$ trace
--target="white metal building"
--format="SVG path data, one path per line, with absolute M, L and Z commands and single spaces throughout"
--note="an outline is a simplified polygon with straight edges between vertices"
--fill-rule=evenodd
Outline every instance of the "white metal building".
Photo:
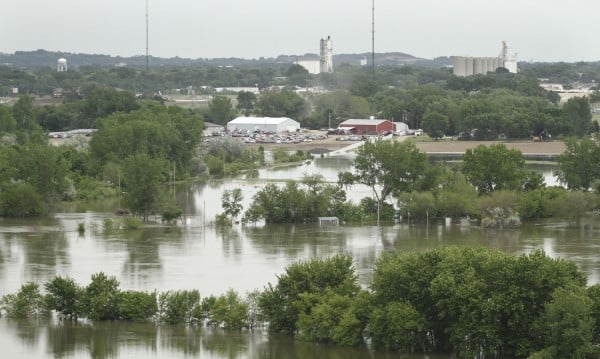
M 290 118 L 284 117 L 275 118 L 269 117 L 239 117 L 227 123 L 227 130 L 231 132 L 236 131 L 257 131 L 278 133 L 285 132 L 297 132 L 300 128 L 300 123 Z

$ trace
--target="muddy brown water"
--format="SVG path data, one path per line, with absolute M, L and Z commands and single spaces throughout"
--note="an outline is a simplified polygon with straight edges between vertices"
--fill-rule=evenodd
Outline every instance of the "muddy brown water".
M 552 257 L 571 259 L 588 275 L 590 285 L 600 281 L 600 229 L 600 223 L 595 216 L 588 218 L 584 229 L 570 229 L 563 223 L 540 222 L 528 224 L 515 231 L 487 231 L 476 227 L 453 225 L 449 227 L 436 223 L 414 225 L 400 224 L 385 227 L 344 225 L 337 227 L 320 227 L 315 225 L 277 226 L 236 226 L 230 231 L 219 231 L 209 224 L 220 210 L 220 198 L 224 189 L 243 188 L 245 208 L 254 194 L 268 181 L 278 182 L 317 173 L 334 182 L 338 171 L 349 169 L 351 158 L 331 156 L 299 165 L 262 170 L 253 176 L 176 188 L 176 198 L 185 210 L 185 224 L 176 229 L 153 226 L 136 231 L 106 230 L 103 225 L 106 218 L 114 219 L 115 202 L 103 202 L 59 213 L 51 220 L 16 221 L 0 220 L 0 295 L 14 292 L 27 281 L 44 282 L 58 275 L 72 277 L 80 284 L 88 284 L 92 274 L 102 271 L 118 278 L 122 289 L 148 290 L 198 289 L 203 296 L 221 294 L 231 288 L 243 293 L 275 283 L 277 277 L 291 262 L 341 253 L 352 254 L 361 285 L 367 287 L 371 280 L 372 266 L 382 252 L 390 250 L 415 251 L 444 245 L 481 246 L 518 254 L 542 248 Z M 379 358 L 398 357 L 364 348 L 348 348 L 300 342 L 287 337 L 269 337 L 262 331 L 242 332 L 180 326 L 158 326 L 146 323 L 65 323 L 57 321 L 22 321 L 0 318 L 0 345 L 6 358 L 49 358 L 53 357 L 94 358 L 198 357 L 205 358 Z M 347 192 L 354 201 L 370 194 L 369 189 L 356 186 Z M 551 179 L 552 167 L 539 165 L 536 169 Z M 417 359 L 446 357 L 417 355 L 403 358 Z M 78 234 L 78 223 L 85 223 L 86 233 Z

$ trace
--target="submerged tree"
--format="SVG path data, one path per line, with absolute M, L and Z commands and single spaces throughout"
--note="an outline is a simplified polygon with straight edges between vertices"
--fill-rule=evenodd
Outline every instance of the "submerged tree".
M 388 196 L 394 193 L 408 192 L 416 189 L 426 174 L 428 166 L 426 154 L 419 151 L 412 142 L 402 142 L 383 140 L 379 140 L 375 142 L 366 142 L 357 152 L 357 156 L 353 162 L 355 173 L 344 172 L 339 174 L 339 184 L 348 185 L 357 183 L 366 185 L 371 188 L 377 201 L 377 223 L 379 224 L 381 209 Z

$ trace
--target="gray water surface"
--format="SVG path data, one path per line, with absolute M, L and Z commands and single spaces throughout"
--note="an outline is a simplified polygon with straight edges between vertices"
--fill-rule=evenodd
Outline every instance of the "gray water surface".
M 525 225 L 518 230 L 488 231 L 475 227 L 454 225 L 447 227 L 437 223 L 415 225 L 319 227 L 315 225 L 237 226 L 222 232 L 209 224 L 221 210 L 220 200 L 223 189 L 242 188 L 245 208 L 253 196 L 268 181 L 281 181 L 317 173 L 332 181 L 336 180 L 338 171 L 349 170 L 351 159 L 342 156 L 319 159 L 307 164 L 262 170 L 252 179 L 241 178 L 200 184 L 177 189 L 176 198 L 185 210 L 185 224 L 174 230 L 154 225 L 137 231 L 105 230 L 103 224 L 106 218 L 114 219 L 115 202 L 100 203 L 59 213 L 51 220 L 16 221 L 0 220 L 0 295 L 15 292 L 27 281 L 42 283 L 58 275 L 71 277 L 84 286 L 89 283 L 91 275 L 101 271 L 118 279 L 122 289 L 161 291 L 184 289 L 199 289 L 202 296 L 221 294 L 232 288 L 243 294 L 275 282 L 286 266 L 295 261 L 329 256 L 338 253 L 352 254 L 361 285 L 367 288 L 371 280 L 373 264 L 385 250 L 415 251 L 446 245 L 489 247 L 518 255 L 542 248 L 549 256 L 573 260 L 588 276 L 590 285 L 600 281 L 600 232 L 597 217 L 588 218 L 586 229 L 572 229 L 561 223 L 540 222 Z M 373 352 L 365 348 L 356 349 L 299 342 L 287 337 L 269 337 L 263 332 L 231 332 L 213 329 L 133 323 L 67 323 L 55 321 L 20 321 L 0 318 L 0 345 L 6 358 L 137 358 L 156 357 L 183 358 L 190 357 L 213 358 L 387 358 L 393 355 Z M 349 199 L 355 200 L 370 195 L 370 189 L 356 186 L 348 190 Z M 78 223 L 85 223 L 86 233 L 78 234 Z M 421 355 L 403 358 L 441 358 Z

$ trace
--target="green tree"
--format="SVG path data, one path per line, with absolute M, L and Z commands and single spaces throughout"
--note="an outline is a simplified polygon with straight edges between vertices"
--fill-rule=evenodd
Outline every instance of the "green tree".
M 358 183 L 370 187 L 377 201 L 378 214 L 377 221 L 379 225 L 380 210 L 388 196 L 393 193 L 409 192 L 415 189 L 426 174 L 428 166 L 426 154 L 419 151 L 412 142 L 403 142 L 381 140 L 374 142 L 365 142 L 363 146 L 358 149 L 356 158 L 353 162 L 355 173 L 343 173 L 338 176 L 340 184 L 347 185 Z
M 12 318 L 23 319 L 48 316 L 48 312 L 44 303 L 43 296 L 40 292 L 38 284 L 31 282 L 23 284 L 18 292 L 14 294 L 5 294 L 0 301 L 0 309 L 4 311 L 8 317 Z
M 235 114 L 231 99 L 226 96 L 214 96 L 212 100 L 209 103 L 209 116 L 212 122 L 221 125 L 225 126 L 228 122 L 234 118 Z
M 102 272 L 92 275 L 90 284 L 85 287 L 82 302 L 83 311 L 86 317 L 92 320 L 117 320 L 120 316 L 119 308 L 120 302 L 120 297 L 119 282 L 114 276 L 108 277 Z
M 243 111 L 243 113 L 247 116 L 252 113 L 257 101 L 257 99 L 254 93 L 246 91 L 240 91 L 237 96 L 237 103 L 236 108 Z
M 28 217 L 37 216 L 43 213 L 43 199 L 32 185 L 28 183 L 16 183 L 6 185 L 0 193 L 0 216 L 5 217 Z
M 591 187 L 594 180 L 600 179 L 600 145 L 593 141 L 588 137 L 584 137 L 579 140 L 571 139 L 567 140 L 565 150 L 557 159 L 560 169 L 556 174 L 560 181 L 565 184 L 571 189 L 578 189 L 588 191 Z
M 562 109 L 564 114 L 565 119 L 572 129 L 573 133 L 578 137 L 582 137 L 590 131 L 592 124 L 591 106 L 588 98 L 584 96 L 585 97 L 572 97 L 565 103 Z
M 11 107 L 12 115 L 17 124 L 17 128 L 27 131 L 31 131 L 39 128 L 37 121 L 36 122 L 35 110 L 32 96 L 20 96 L 16 103 Z
M 17 123 L 12 113 L 10 108 L 8 106 L 0 105 L 0 133 L 11 133 L 15 131 L 17 127 Z
M 190 291 L 170 291 L 161 293 L 158 298 L 158 319 L 162 322 L 169 324 L 189 324 L 198 323 L 203 316 L 202 311 L 199 291 L 195 290 Z
M 53 279 L 45 283 L 44 287 L 47 293 L 45 297 L 45 301 L 48 309 L 57 311 L 61 317 L 72 319 L 76 319 L 82 315 L 82 304 L 84 292 L 82 288 L 71 278 L 58 276 Z
M 119 293 L 119 297 L 118 301 L 119 305 L 118 309 L 121 320 L 134 321 L 142 321 L 150 319 L 157 314 L 157 300 L 155 292 L 151 293 L 136 291 L 124 291 Z
M 480 193 L 489 193 L 494 191 L 503 189 L 510 190 L 518 190 L 522 188 L 525 176 L 524 167 L 525 162 L 521 152 L 515 149 L 508 149 L 504 144 L 497 144 L 489 146 L 480 145 L 473 149 L 468 149 L 464 155 L 462 171 L 468 180 L 477 188 Z
M 232 288 L 224 294 L 218 297 L 212 305 L 210 311 L 210 322 L 214 325 L 222 326 L 228 329 L 240 329 L 248 327 L 248 304 L 244 302 L 242 298 Z
M 544 348 L 542 352 L 552 358 L 589 358 L 593 351 L 592 344 L 592 338 L 594 327 L 594 320 L 591 316 L 592 301 L 586 294 L 586 289 L 579 287 L 568 287 L 566 288 L 557 288 L 553 294 L 551 300 L 546 305 L 543 314 L 539 317 L 534 326 L 543 341 Z
M 318 294 L 330 289 L 332 294 L 347 295 L 355 295 L 359 290 L 351 256 L 337 255 L 326 259 L 314 259 L 303 262 L 296 262 L 286 267 L 284 274 L 278 276 L 278 281 L 276 285 L 269 284 L 259 298 L 259 307 L 264 315 L 264 319 L 269 323 L 269 332 L 275 334 L 294 334 L 297 330 L 297 323 L 300 313 L 302 297 L 308 294 Z
M 240 188 L 236 188 L 231 190 L 225 190 L 222 195 L 221 204 L 225 214 L 232 219 L 235 219 L 239 215 L 243 208 L 242 204 L 243 196 Z
M 144 154 L 137 154 L 127 157 L 123 162 L 123 181 L 125 193 L 124 197 L 126 206 L 135 214 L 141 215 L 145 222 L 148 218 L 149 214 L 159 209 L 161 201 L 161 187 L 165 181 L 165 177 L 164 173 L 165 167 L 164 162 L 160 159 L 156 159 Z
M 128 91 L 122 91 L 109 87 L 101 87 L 93 90 L 88 94 L 82 107 L 83 116 L 89 120 L 88 124 L 92 127 L 97 119 L 105 117 L 116 112 L 123 112 L 128 113 L 139 109 L 139 105 L 136 101 L 134 94 Z
M 422 127 L 425 132 L 431 137 L 435 139 L 441 138 L 448 132 L 450 124 L 449 120 L 447 116 L 437 112 L 432 112 L 425 115 L 422 122 Z
M 293 91 L 286 89 L 279 91 L 269 91 L 263 92 L 259 98 L 256 106 L 258 114 L 261 116 L 274 117 L 288 117 L 294 119 L 301 119 L 305 114 L 307 109 L 305 101 Z

